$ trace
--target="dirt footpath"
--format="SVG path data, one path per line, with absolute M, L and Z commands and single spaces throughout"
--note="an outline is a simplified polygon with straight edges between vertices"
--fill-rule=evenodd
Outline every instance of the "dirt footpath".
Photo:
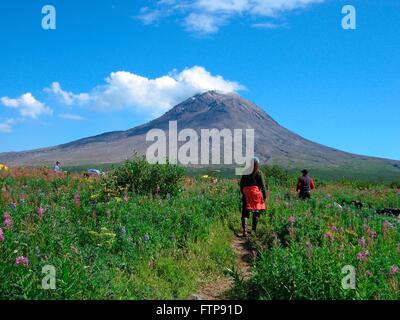
M 236 258 L 236 267 L 238 272 L 241 277 L 245 280 L 249 279 L 251 275 L 251 265 L 253 258 L 254 253 L 250 250 L 247 238 L 239 237 L 235 235 L 235 236 L 231 243 L 231 246 L 234 251 Z M 203 286 L 198 294 L 194 294 L 189 297 L 190 300 L 222 300 L 227 298 L 227 294 L 233 286 L 233 281 L 229 276 L 224 276 L 212 283 L 209 283 Z

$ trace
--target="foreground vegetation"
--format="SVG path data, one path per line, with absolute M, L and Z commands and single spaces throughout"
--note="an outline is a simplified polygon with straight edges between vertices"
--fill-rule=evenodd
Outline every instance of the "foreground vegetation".
M 235 257 L 230 246 L 234 231 L 238 231 L 240 223 L 239 205 L 240 201 L 237 181 L 230 179 L 214 179 L 211 171 L 207 177 L 187 178 L 181 169 L 171 166 L 150 166 L 139 159 L 112 170 L 103 178 L 85 178 L 79 174 L 56 174 L 46 169 L 13 169 L 0 172 L 0 298 L 5 299 L 185 299 L 206 282 L 211 282 L 221 276 L 227 268 L 234 270 Z M 254 262 L 252 278 L 245 281 L 236 275 L 234 288 L 229 292 L 231 298 L 249 299 L 400 299 L 399 281 L 400 235 L 398 218 L 378 215 L 376 209 L 400 207 L 400 192 L 395 185 L 390 186 L 351 182 L 317 183 L 318 188 L 310 202 L 297 201 L 294 191 L 295 177 L 276 167 L 265 170 L 271 193 L 267 217 L 262 217 L 258 233 L 250 237 L 250 245 L 257 250 L 257 258 Z M 57 283 L 56 290 L 43 290 L 42 285 L 42 268 L 47 265 L 55 266 Z M 356 290 L 342 288 L 342 268 L 347 265 L 354 266 L 356 273 Z
M 194 180 L 188 179 L 184 182 L 185 192 L 172 196 L 163 197 L 157 194 L 140 195 L 123 191 L 117 196 L 104 197 L 108 190 L 101 180 L 83 178 L 78 175 L 57 175 L 45 169 L 36 170 L 18 169 L 2 174 L 0 182 L 1 195 L 0 207 L 3 217 L 1 224 L 2 236 L 0 243 L 0 298 L 5 299 L 186 299 L 199 285 L 200 279 L 212 281 L 213 275 L 218 274 L 222 265 L 230 265 L 233 261 L 233 254 L 226 245 L 231 235 L 224 227 L 234 211 L 233 185 L 228 183 L 222 183 L 208 188 L 200 187 Z M 46 264 L 56 267 L 57 290 L 43 290 L 41 286 L 44 275 L 41 270 Z
M 258 257 L 253 269 L 254 275 L 247 283 L 238 279 L 232 295 L 240 299 L 400 299 L 400 234 L 399 230 L 400 218 L 378 215 L 377 210 L 383 208 L 400 208 L 400 190 L 383 185 L 374 185 L 363 182 L 359 183 L 337 182 L 320 186 L 313 196 L 313 200 L 304 202 L 297 200 L 292 190 L 282 186 L 274 187 L 270 198 L 268 215 L 263 219 L 257 236 L 251 236 L 251 245 L 258 250 Z M 349 271 L 345 266 L 354 267 L 356 290 L 342 288 L 342 281 Z

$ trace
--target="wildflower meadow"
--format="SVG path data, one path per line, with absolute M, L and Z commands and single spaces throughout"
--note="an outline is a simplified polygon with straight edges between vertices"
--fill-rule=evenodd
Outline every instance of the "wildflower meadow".
M 86 177 L 78 173 L 55 173 L 45 168 L 12 168 L 0 171 L 0 299 L 186 299 L 203 285 L 224 277 L 231 277 L 235 280 L 226 297 L 237 299 L 400 299 L 400 248 L 399 217 L 377 214 L 380 208 L 400 208 L 400 195 L 396 185 L 317 181 L 317 188 L 310 201 L 297 200 L 293 178 L 271 175 L 265 170 L 270 193 L 267 213 L 261 217 L 259 230 L 247 240 L 256 253 L 252 262 L 251 277 L 247 279 L 232 275 L 235 265 L 235 257 L 230 243 L 240 227 L 240 194 L 237 179 L 208 176 L 187 177 L 183 169 L 171 165 L 158 166 L 136 161 L 111 170 L 102 177 Z M 343 287 L 343 279 L 348 273 L 342 270 L 354 270 L 354 288 Z M 49 267 L 54 271 L 54 287 L 44 285 Z

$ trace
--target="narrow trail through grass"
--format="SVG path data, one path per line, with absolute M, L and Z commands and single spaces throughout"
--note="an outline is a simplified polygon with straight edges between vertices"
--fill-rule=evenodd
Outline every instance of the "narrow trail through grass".
M 248 280 L 251 276 L 251 266 L 255 256 L 255 252 L 250 247 L 248 240 L 248 238 L 240 237 L 234 234 L 231 240 L 230 244 L 235 256 L 235 270 L 231 270 L 244 280 Z M 190 300 L 218 300 L 229 299 L 229 294 L 234 285 L 234 282 L 232 277 L 228 275 L 224 275 L 215 281 L 204 284 L 200 289 L 198 294 L 191 295 Z

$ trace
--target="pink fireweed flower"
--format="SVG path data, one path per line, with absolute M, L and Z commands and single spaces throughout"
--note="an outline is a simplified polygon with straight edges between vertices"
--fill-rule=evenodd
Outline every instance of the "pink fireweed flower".
M 74 193 L 74 201 L 75 205 L 79 207 L 80 205 L 80 198 L 78 193 Z
M 42 218 L 45 210 L 43 210 L 45 209 L 41 207 L 37 209 L 37 211 L 39 218 Z
M 390 267 L 389 272 L 392 276 L 393 275 L 397 273 L 398 273 L 399 269 L 397 265 L 394 265 Z
M 28 258 L 27 258 L 23 256 L 19 256 L 21 257 L 17 257 L 16 260 L 15 264 L 18 266 L 19 264 L 23 264 L 26 268 L 27 267 L 29 266 L 29 262 Z
M 4 233 L 2 228 L 0 228 L 0 241 L 4 241 Z
M 127 202 L 129 201 L 129 197 L 127 192 L 125 192 L 124 195 L 123 199 L 126 203 Z
M 334 241 L 334 237 L 332 233 L 330 232 L 325 232 L 323 236 L 325 238 L 329 239 L 330 242 L 333 242 Z
M 359 241 L 359 245 L 362 247 L 365 247 L 366 245 L 366 240 L 363 238 L 362 237 Z
M 388 221 L 384 221 L 384 224 L 383 222 L 384 227 L 388 229 L 393 228 L 393 225 Z
M 370 255 L 368 250 L 364 251 L 366 252 L 359 252 L 357 255 L 358 260 L 363 261 L 367 260 L 367 259 L 369 256 Z
M 288 222 L 292 225 L 294 225 L 296 223 L 296 219 L 295 216 L 291 216 L 288 218 Z
M 388 232 L 387 231 L 393 228 L 394 228 L 392 224 L 390 222 L 386 221 L 384 221 L 382 229 L 382 231 L 384 234 Z
M 375 238 L 377 237 L 377 232 L 373 229 L 369 227 L 369 226 L 365 224 L 364 227 L 365 232 L 369 234 L 370 237 Z
M 371 229 L 370 228 L 369 233 L 372 238 L 376 238 L 377 236 L 377 232 L 375 230 Z
M 338 230 L 336 226 L 333 226 L 332 229 L 333 232 L 337 232 Z
M 5 212 L 3 216 L 4 223 L 7 227 L 11 228 L 13 225 L 13 221 L 9 213 L 7 212 Z

